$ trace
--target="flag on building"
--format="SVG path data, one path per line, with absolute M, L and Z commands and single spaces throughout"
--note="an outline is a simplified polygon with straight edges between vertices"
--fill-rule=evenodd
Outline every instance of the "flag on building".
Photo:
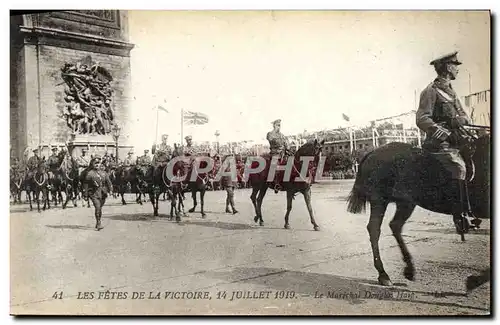
M 184 111 L 183 114 L 183 119 L 185 124 L 192 125 L 201 125 L 205 124 L 209 122 L 209 117 L 205 114 L 200 112 Z
M 349 116 L 347 116 L 347 115 L 343 113 L 342 116 L 345 121 L 349 122 L 350 120 Z

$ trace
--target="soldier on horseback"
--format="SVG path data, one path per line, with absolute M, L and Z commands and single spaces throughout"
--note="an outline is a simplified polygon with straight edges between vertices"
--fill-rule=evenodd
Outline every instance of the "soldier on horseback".
M 38 155 L 39 151 L 36 147 L 33 151 L 34 155 L 28 159 L 27 166 L 28 170 L 27 179 L 29 179 L 33 178 L 34 174 L 34 172 L 38 167 L 41 161 L 41 159 Z
M 108 175 L 105 171 L 105 168 L 100 157 L 99 156 L 95 156 L 90 163 L 89 170 L 83 182 L 83 190 L 84 196 L 90 198 L 95 208 L 96 228 L 98 230 L 104 229 L 101 225 L 102 208 L 108 195 L 113 190 L 112 184 Z
M 136 164 L 142 166 L 150 165 L 152 164 L 150 156 L 148 155 L 149 151 L 150 150 L 146 149 L 144 151 L 144 155 L 140 157 L 137 158 Z
M 125 167 L 129 167 L 133 165 L 134 163 L 132 155 L 133 155 L 133 151 L 131 149 L 128 153 L 128 155 L 125 159 L 123 163 L 124 168 Z
M 89 167 L 90 163 L 90 158 L 86 155 L 87 151 L 87 149 L 83 148 L 82 150 L 82 154 L 81 156 L 77 158 L 77 162 L 79 171 L 79 175 L 83 175 L 81 174 Z
M 193 136 L 189 135 L 185 137 L 186 142 L 186 146 L 183 149 L 183 155 L 186 156 L 193 156 L 195 155 L 195 151 L 193 146 L 192 145 L 192 137 Z
M 452 204 L 452 209 L 455 223 L 462 222 L 456 218 L 465 215 L 474 218 L 473 224 L 479 226 L 480 220 L 473 216 L 470 205 L 466 181 L 466 165 L 464 159 L 460 153 L 460 149 L 468 142 L 469 137 L 463 130 L 463 126 L 470 124 L 471 120 L 463 109 L 457 94 L 451 85 L 451 81 L 456 79 L 459 70 L 458 66 L 462 64 L 457 57 L 457 51 L 429 62 L 433 65 L 438 77 L 421 92 L 419 108 L 416 113 L 416 124 L 427 136 L 422 148 L 436 158 L 451 175 L 454 200 Z
M 49 174 L 49 178 L 53 178 L 58 172 L 58 171 L 60 164 L 60 159 L 58 153 L 58 149 L 57 147 L 53 147 L 52 150 L 52 155 L 49 157 L 47 162 L 49 167 L 50 172 Z
M 271 159 L 277 156 L 278 158 L 278 163 L 281 164 L 283 160 L 287 156 L 288 152 L 288 142 L 286 138 L 280 131 L 281 123 L 281 119 L 278 119 L 272 122 L 273 127 L 272 131 L 268 132 L 266 137 L 269 142 Z M 274 176 L 274 188 L 276 194 L 281 190 L 281 185 L 278 178 L 278 172 L 276 172 Z

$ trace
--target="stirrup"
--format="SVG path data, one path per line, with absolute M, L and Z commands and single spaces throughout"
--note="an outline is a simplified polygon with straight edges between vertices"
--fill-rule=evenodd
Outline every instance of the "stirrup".
M 275 194 L 276 193 L 278 193 L 282 188 L 279 184 L 275 184 L 274 187 Z

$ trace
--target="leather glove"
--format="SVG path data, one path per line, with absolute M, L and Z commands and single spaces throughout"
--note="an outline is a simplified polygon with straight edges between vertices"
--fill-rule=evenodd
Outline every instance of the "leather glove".
M 468 125 L 468 120 L 466 117 L 462 116 L 458 116 L 451 119 L 450 123 L 452 128 L 457 129 L 461 126 Z

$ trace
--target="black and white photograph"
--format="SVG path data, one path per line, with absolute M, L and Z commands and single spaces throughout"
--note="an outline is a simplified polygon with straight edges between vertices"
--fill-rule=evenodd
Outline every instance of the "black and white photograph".
M 345 316 L 491 316 L 491 116 L 491 11 L 485 10 L 160 10 L 84 9 L 10 12 L 10 95 L 9 238 L 10 315 L 210 316 L 214 315 Z

